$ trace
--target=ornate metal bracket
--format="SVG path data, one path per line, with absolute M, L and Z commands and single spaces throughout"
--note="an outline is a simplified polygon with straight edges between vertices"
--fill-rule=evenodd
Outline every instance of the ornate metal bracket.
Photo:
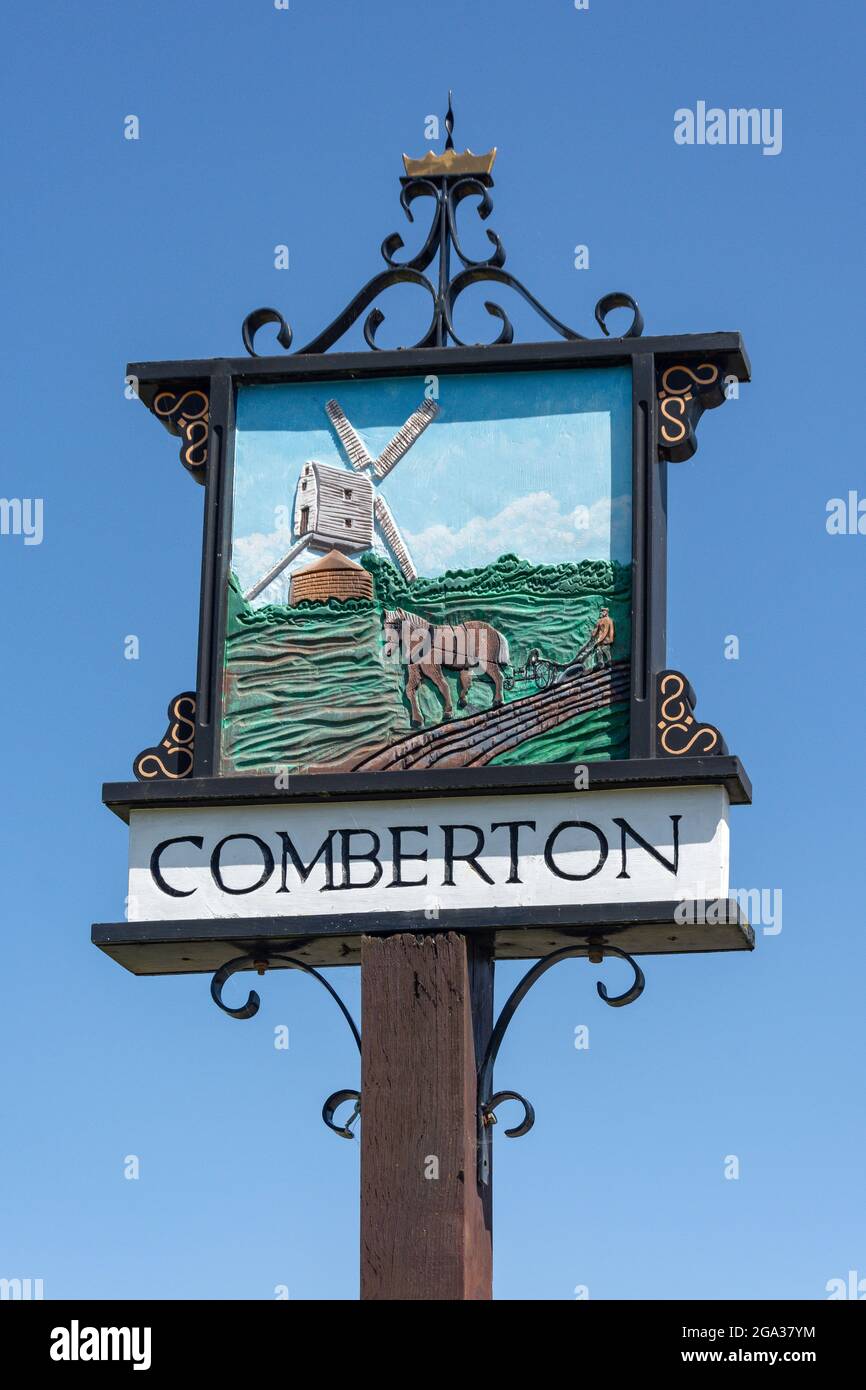
M 180 393 L 169 390 L 160 390 L 154 398 L 151 409 L 164 423 L 171 433 L 181 438 L 180 460 L 197 482 L 204 483 L 208 454 L 210 404 L 208 394 L 202 389 L 193 388 Z
M 693 714 L 697 700 L 692 686 L 681 672 L 667 669 L 658 676 L 656 737 L 658 756 L 676 757 L 688 754 L 695 756 L 724 756 L 728 751 L 723 736 L 714 725 L 697 722 Z
M 195 693 L 187 691 L 173 698 L 167 708 L 168 727 L 165 736 L 159 745 L 147 748 L 138 754 L 133 763 L 133 773 L 140 782 L 165 779 L 177 780 L 190 776 L 193 770 L 196 702 Z
M 399 262 L 395 257 L 405 244 L 399 233 L 391 233 L 383 242 L 380 251 L 387 268 L 373 277 L 323 331 L 297 352 L 301 354 L 323 353 L 337 343 L 380 294 L 395 284 L 415 284 L 427 292 L 432 302 L 432 318 L 414 348 L 455 345 L 465 346 L 454 326 L 455 304 L 462 293 L 472 284 L 489 281 L 507 286 L 523 298 L 555 333 L 566 340 L 584 340 L 585 336 L 567 326 L 546 309 L 522 283 L 503 269 L 507 255 L 499 235 L 489 229 L 485 232 L 493 250 L 487 259 L 474 260 L 464 251 L 457 228 L 457 208 L 468 197 L 478 198 L 476 212 L 483 222 L 494 208 L 488 189 L 494 184 L 491 175 L 496 150 L 477 156 L 467 150 L 458 156 L 453 147 L 453 113 L 450 94 L 445 122 L 447 137 L 444 154 L 429 153 L 422 161 L 403 156 L 407 176 L 402 178 L 401 206 L 409 221 L 414 222 L 412 204 L 423 197 L 433 200 L 433 217 L 423 245 L 415 255 Z M 255 337 L 266 324 L 278 325 L 277 341 L 284 350 L 290 349 L 294 335 L 280 311 L 267 307 L 254 310 L 245 318 L 241 332 L 247 353 L 256 357 Z M 609 334 L 605 318 L 616 307 L 632 310 L 632 323 L 623 337 L 640 337 L 644 321 L 635 299 L 618 290 L 602 297 L 595 306 L 595 319 L 605 336 Z M 504 309 L 493 301 L 484 301 L 485 311 L 502 325 L 493 345 L 512 343 L 515 331 Z M 375 335 L 386 317 L 378 307 L 372 307 L 364 322 L 364 338 L 370 349 L 379 350 Z M 423 273 L 438 256 L 436 284 Z M 463 267 L 451 276 L 452 251 Z
M 492 1126 L 497 1123 L 496 1110 L 505 1100 L 518 1100 L 523 1107 L 524 1114 L 520 1124 L 504 1130 L 507 1138 L 524 1136 L 534 1125 L 535 1113 L 531 1103 L 519 1093 L 509 1090 L 493 1092 L 493 1071 L 500 1047 L 508 1027 L 518 1007 L 536 981 L 554 965 L 566 958 L 586 954 L 591 963 L 600 964 L 605 955 L 614 955 L 629 962 L 634 972 L 634 982 L 621 994 L 611 997 L 602 981 L 597 983 L 597 991 L 602 1000 L 612 1007 L 622 1007 L 635 1001 L 645 988 L 645 976 L 631 955 L 611 945 L 590 940 L 560 949 L 542 958 L 524 975 L 503 1006 L 492 1033 L 478 1073 L 478 1181 L 485 1185 L 490 1183 Z
M 680 363 L 667 366 L 658 373 L 659 431 L 658 443 L 660 456 L 674 462 L 684 461 L 692 457 L 697 449 L 696 427 L 705 410 L 718 407 L 726 398 L 725 383 L 718 365 L 710 362 L 690 364 Z
M 250 990 L 246 1003 L 234 1009 L 223 1001 L 222 991 L 228 979 L 237 972 L 253 968 L 262 976 L 273 962 L 281 961 L 315 978 L 333 998 L 347 1023 L 360 1053 L 361 1049 L 361 1037 L 353 1018 L 343 1001 L 328 981 L 315 969 L 299 959 L 281 954 L 263 952 L 255 955 L 245 955 L 234 958 L 221 967 L 213 976 L 211 984 L 211 995 L 218 1007 L 233 1018 L 246 1019 L 256 1016 L 260 1006 L 260 995 L 254 990 Z M 360 1114 L 361 1093 L 353 1089 L 341 1089 L 329 1096 L 323 1105 L 322 1118 L 326 1126 L 341 1137 L 353 1140 L 355 1136 L 351 1127 Z M 335 1122 L 336 1110 L 347 1101 L 354 1101 L 354 1109 L 344 1125 Z

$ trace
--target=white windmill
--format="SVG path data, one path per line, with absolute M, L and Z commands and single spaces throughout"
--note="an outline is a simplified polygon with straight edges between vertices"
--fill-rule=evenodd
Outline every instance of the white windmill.
M 292 533 L 295 538 L 288 552 L 243 596 L 251 602 L 305 549 L 325 553 L 334 549 L 349 554 L 370 550 L 377 531 L 407 581 L 417 578 L 417 571 L 394 518 L 377 485 L 396 466 L 436 416 L 440 407 L 426 398 L 376 458 L 371 455 L 335 399 L 327 401 L 324 407 L 342 444 L 353 472 L 311 460 L 304 464 L 296 494 Z

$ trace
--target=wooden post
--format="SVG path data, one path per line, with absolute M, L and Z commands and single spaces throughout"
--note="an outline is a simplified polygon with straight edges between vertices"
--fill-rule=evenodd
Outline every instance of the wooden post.
M 494 962 L 491 942 L 450 932 L 418 936 L 405 932 L 386 937 L 363 937 L 362 948 L 361 1298 L 367 1300 L 483 1300 L 492 1298 L 492 1187 L 479 1188 L 476 1177 L 476 1069 L 492 1028 Z

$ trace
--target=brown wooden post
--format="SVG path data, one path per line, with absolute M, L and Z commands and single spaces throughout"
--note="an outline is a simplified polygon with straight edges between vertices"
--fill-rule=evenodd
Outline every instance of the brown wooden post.
M 418 936 L 405 932 L 386 937 L 363 937 L 362 954 L 361 1297 L 367 1300 L 483 1300 L 492 1298 L 492 1188 L 477 1185 L 476 1069 L 492 1028 L 494 963 L 491 942 L 450 932 Z

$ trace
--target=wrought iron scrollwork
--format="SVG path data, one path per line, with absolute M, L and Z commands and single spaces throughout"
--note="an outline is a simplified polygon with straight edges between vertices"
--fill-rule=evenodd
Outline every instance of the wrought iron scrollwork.
M 276 961 L 281 961 L 315 978 L 333 998 L 347 1023 L 360 1053 L 362 1038 L 350 1012 L 337 992 L 321 973 L 298 958 L 276 953 L 264 953 L 244 955 L 232 959 L 215 972 L 211 982 L 211 996 L 221 1010 L 234 1018 L 247 1019 L 254 1017 L 259 1010 L 261 1001 L 258 992 L 250 989 L 246 1002 L 233 1008 L 223 1000 L 222 991 L 229 978 L 241 970 L 254 969 L 261 975 Z M 355 1137 L 351 1127 L 360 1114 L 361 1093 L 353 1089 L 341 1089 L 329 1096 L 323 1105 L 322 1118 L 326 1126 L 341 1137 L 351 1139 Z M 349 1100 L 354 1101 L 354 1110 L 344 1125 L 337 1124 L 335 1118 L 337 1109 Z
M 245 348 L 248 353 L 253 356 L 257 355 L 254 349 L 254 340 L 258 331 L 267 324 L 278 324 L 277 342 L 287 351 L 291 346 L 293 338 L 292 330 L 278 310 L 271 308 L 262 308 L 254 311 L 245 318 L 242 328 L 242 335 Z
M 516 1091 L 508 1090 L 493 1092 L 493 1074 L 496 1060 L 507 1029 L 519 1005 L 539 978 L 562 959 L 586 954 L 592 963 L 600 963 L 604 955 L 613 955 L 629 962 L 635 975 L 630 986 L 619 995 L 610 996 L 603 982 L 598 982 L 596 988 L 601 999 L 611 1007 L 622 1007 L 635 1001 L 645 989 L 645 978 L 641 969 L 630 955 L 616 947 L 590 940 L 562 948 L 538 960 L 522 978 L 503 1006 L 490 1037 L 478 1074 L 478 1115 L 479 1129 L 478 1180 L 486 1185 L 490 1180 L 491 1127 L 497 1123 L 496 1109 L 503 1103 L 512 1099 L 523 1106 L 523 1117 L 519 1123 L 505 1130 L 505 1135 L 510 1138 L 521 1137 L 530 1131 L 535 1121 L 534 1108 L 526 1098 Z
M 351 1139 L 355 1137 L 351 1127 L 355 1120 L 360 1114 L 361 1096 L 359 1091 L 351 1089 L 344 1089 L 333 1093 L 326 1101 L 323 1106 L 322 1117 L 325 1124 L 341 1137 Z M 343 1127 L 334 1123 L 337 1107 L 350 1100 L 354 1101 L 354 1110 Z
M 379 248 L 387 269 L 374 276 L 325 329 L 298 351 L 298 355 L 323 353 L 336 344 L 368 308 L 363 330 L 369 348 L 379 350 L 376 335 L 386 316 L 374 302 L 386 289 L 398 284 L 417 284 L 431 295 L 434 315 L 422 336 L 411 347 L 466 345 L 455 330 L 454 313 L 457 300 L 474 283 L 491 282 L 503 285 L 518 294 L 556 334 L 567 340 L 585 340 L 585 336 L 558 319 L 515 277 L 504 270 L 506 251 L 496 231 L 485 229 L 493 251 L 487 259 L 474 259 L 464 250 L 458 230 L 457 208 L 466 198 L 477 197 L 476 214 L 485 222 L 493 210 L 490 171 L 496 151 L 477 157 L 468 152 L 456 157 L 453 144 L 453 111 L 449 94 L 445 154 L 406 161 L 408 176 L 401 179 L 400 203 L 409 222 L 414 222 L 413 203 L 425 197 L 433 201 L 433 215 L 423 244 L 415 254 L 401 262 L 395 257 L 406 246 L 399 232 L 390 233 Z M 249 354 L 256 357 L 255 336 L 267 324 L 278 324 L 277 343 L 289 351 L 293 334 L 281 313 L 273 308 L 258 308 L 248 315 L 243 324 L 243 343 Z M 595 306 L 595 319 L 605 336 L 610 336 L 606 320 L 612 309 L 625 308 L 632 310 L 632 322 L 622 337 L 639 337 L 643 331 L 643 317 L 634 298 L 618 290 L 602 297 Z M 486 300 L 483 307 L 502 326 L 492 345 L 512 343 L 515 330 L 503 306 Z M 436 281 L 423 274 L 438 256 Z M 451 277 L 452 251 L 463 268 Z
M 395 253 L 406 246 L 399 232 L 395 232 L 386 237 L 381 246 L 380 252 L 387 265 L 393 269 L 410 269 L 422 271 L 431 263 L 439 248 L 439 215 L 443 192 L 430 180 L 421 176 L 405 181 L 401 190 L 400 203 L 409 221 L 414 222 L 411 204 L 420 197 L 431 197 L 435 200 L 436 208 L 426 239 L 419 252 L 409 260 L 401 262 L 394 259 Z

